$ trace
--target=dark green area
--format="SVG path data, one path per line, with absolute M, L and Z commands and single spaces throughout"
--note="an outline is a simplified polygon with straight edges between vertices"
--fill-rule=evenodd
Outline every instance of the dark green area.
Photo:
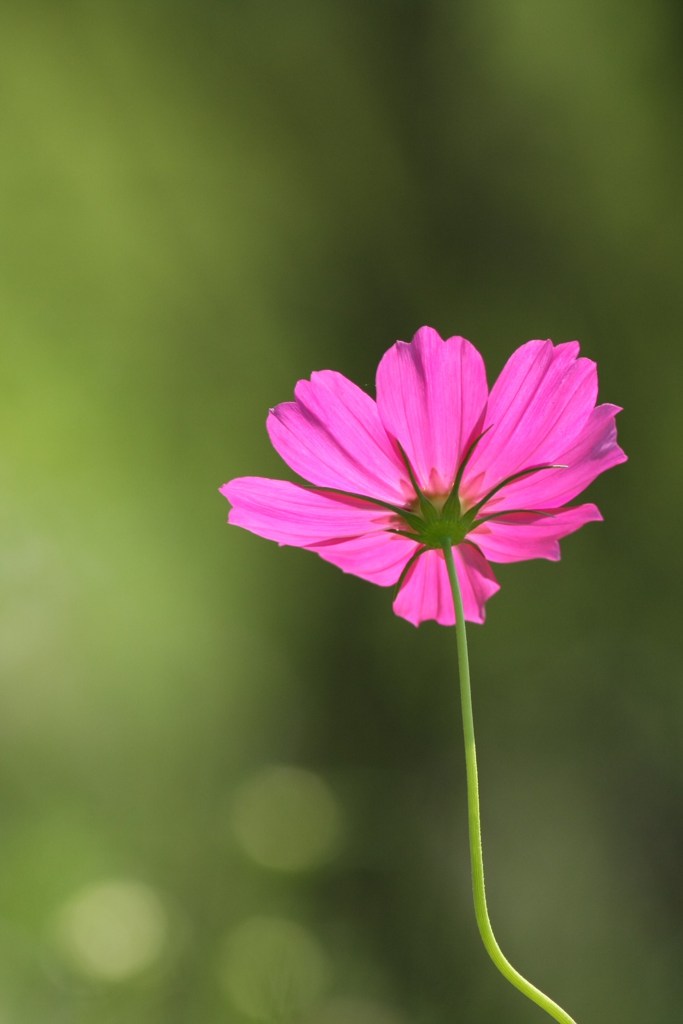
M 683 1005 L 683 790 L 680 578 L 682 307 L 680 12 L 665 0 L 394 2 L 8 2 L 0 11 L 1 400 L 0 405 L 0 1021 L 4 1024 L 244 1024 L 258 1018 L 283 1024 L 540 1024 L 543 1015 L 500 980 L 479 945 L 471 910 L 454 635 L 430 623 L 417 631 L 391 614 L 391 593 L 347 576 L 317 558 L 228 528 L 218 486 L 236 475 L 289 476 L 266 440 L 265 415 L 314 369 L 335 368 L 370 390 L 381 353 L 425 323 L 478 344 L 493 380 L 511 350 L 529 338 L 577 339 L 600 367 L 601 399 L 623 405 L 619 438 L 631 458 L 587 491 L 606 517 L 563 542 L 563 560 L 498 567 L 502 588 L 470 639 L 491 915 L 510 959 L 584 1024 L 672 1024 Z M 278 860 L 281 826 L 307 862 L 288 869 L 253 852 L 246 834 Z M 314 851 L 325 798 L 337 816 L 336 838 Z M 311 776 L 267 775 L 272 763 L 306 769 Z

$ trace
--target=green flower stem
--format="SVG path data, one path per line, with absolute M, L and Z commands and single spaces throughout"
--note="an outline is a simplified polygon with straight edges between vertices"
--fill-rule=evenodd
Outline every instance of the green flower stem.
M 467 641 L 462 599 L 450 541 L 445 541 L 443 548 L 453 595 L 456 617 L 456 632 L 461 700 L 466 761 L 469 835 L 473 891 L 476 920 L 483 943 L 494 964 L 507 980 L 560 1024 L 575 1024 L 574 1020 L 556 1003 L 523 977 L 509 962 L 502 952 L 493 932 L 486 904 L 476 755 Z

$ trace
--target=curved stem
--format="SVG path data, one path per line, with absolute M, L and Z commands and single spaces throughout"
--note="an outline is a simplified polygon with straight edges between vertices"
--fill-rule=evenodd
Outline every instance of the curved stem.
M 447 541 L 443 548 L 455 605 L 457 647 L 466 762 L 469 835 L 473 891 L 476 920 L 483 943 L 494 964 L 507 980 L 560 1024 L 575 1024 L 574 1020 L 556 1003 L 523 977 L 509 962 L 502 952 L 493 932 L 488 913 L 485 892 L 477 768 L 466 630 L 462 601 L 451 544 Z

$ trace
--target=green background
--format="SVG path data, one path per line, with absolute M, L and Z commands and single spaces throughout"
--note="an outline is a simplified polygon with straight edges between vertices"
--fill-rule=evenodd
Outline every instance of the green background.
M 585 1024 L 672 1024 L 683 1005 L 681 566 L 681 134 L 680 11 L 665 0 L 466 0 L 462 2 L 14 2 L 0 11 L 1 400 L 0 617 L 0 1024 L 436 1024 L 546 1020 L 500 979 L 480 947 L 470 907 L 463 766 L 452 632 L 427 623 L 417 631 L 391 613 L 390 592 L 350 578 L 313 556 L 225 527 L 226 504 L 216 488 L 234 475 L 290 476 L 268 444 L 264 416 L 315 368 L 335 368 L 370 389 L 381 353 L 425 323 L 478 344 L 493 380 L 510 352 L 529 338 L 578 339 L 601 369 L 601 399 L 623 405 L 619 437 L 631 458 L 589 491 L 606 518 L 563 543 L 563 560 L 499 567 L 502 590 L 470 635 L 491 913 L 502 945 L 514 963 Z

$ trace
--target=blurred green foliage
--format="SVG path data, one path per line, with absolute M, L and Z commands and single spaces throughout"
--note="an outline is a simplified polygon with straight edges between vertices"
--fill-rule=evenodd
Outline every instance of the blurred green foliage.
M 499 567 L 502 588 L 471 640 L 491 912 L 502 944 L 514 962 L 586 1024 L 671 1024 L 683 1003 L 683 858 L 680 651 L 681 544 L 670 516 L 681 499 L 681 137 L 680 10 L 664 0 L 395 2 L 34 2 L 9 1 L 0 13 L 2 271 L 0 699 L 0 1024 L 250 1024 L 441 1024 L 456 1020 L 526 1022 L 541 1016 L 501 981 L 479 947 L 470 906 L 462 758 L 452 635 L 430 624 L 416 631 L 391 615 L 389 593 L 343 575 L 317 559 L 227 528 L 219 484 L 241 474 L 288 475 L 266 441 L 265 412 L 314 369 L 331 366 L 370 389 L 381 352 L 425 323 L 476 342 L 494 376 L 511 350 L 530 337 L 577 338 L 601 367 L 601 398 L 624 405 L 620 437 L 632 459 L 591 489 L 607 520 L 565 541 L 563 562 Z

